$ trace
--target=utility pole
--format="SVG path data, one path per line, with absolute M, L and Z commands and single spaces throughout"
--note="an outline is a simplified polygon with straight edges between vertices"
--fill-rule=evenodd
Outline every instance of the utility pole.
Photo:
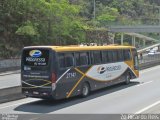
M 95 13 L 96 5 L 95 0 L 93 0 L 93 20 L 95 23 L 96 15 L 95 16 L 96 11 Z M 95 43 L 95 39 L 96 38 L 97 40 L 97 35 L 96 26 L 94 22 L 94 24 L 96 34 L 95 32 L 95 37 L 94 39 L 93 42 L 94 43 Z
M 93 8 L 93 17 L 95 21 L 96 15 L 96 5 L 95 0 L 93 0 L 93 5 L 94 3 Z

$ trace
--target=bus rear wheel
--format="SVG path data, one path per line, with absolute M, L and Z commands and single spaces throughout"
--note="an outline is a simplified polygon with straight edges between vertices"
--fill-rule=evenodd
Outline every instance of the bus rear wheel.
M 127 86 L 130 82 L 130 74 L 128 72 L 125 76 L 125 83 Z
M 81 92 L 81 96 L 83 97 L 87 97 L 89 95 L 90 91 L 90 87 L 88 83 L 86 82 L 82 85 Z

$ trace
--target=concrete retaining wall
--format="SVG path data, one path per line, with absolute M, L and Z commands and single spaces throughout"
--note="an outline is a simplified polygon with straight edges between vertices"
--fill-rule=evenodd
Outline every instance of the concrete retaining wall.
M 4 59 L 0 60 L 0 69 L 3 68 L 17 67 L 18 65 L 18 68 L 21 64 L 21 63 L 20 59 Z
M 20 68 L 21 64 L 21 60 L 19 59 L 0 59 L 0 72 L 10 71 L 15 70 L 21 69 Z
M 7 88 L 3 89 L 0 90 L 0 103 L 8 102 L 11 101 L 23 98 L 24 98 L 26 97 L 22 95 L 21 91 L 21 87 L 20 86 L 16 86 L 16 87 Z

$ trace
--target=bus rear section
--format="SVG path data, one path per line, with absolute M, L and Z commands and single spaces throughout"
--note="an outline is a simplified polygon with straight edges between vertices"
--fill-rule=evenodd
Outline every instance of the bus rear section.
M 22 88 L 22 92 L 25 96 L 39 98 L 54 98 L 54 94 L 56 78 L 56 67 L 55 62 L 53 62 L 55 58 L 55 52 L 48 48 L 29 47 L 28 47 L 23 49 L 22 59 L 21 74 Z M 52 62 L 49 61 L 53 60 L 52 61 Z

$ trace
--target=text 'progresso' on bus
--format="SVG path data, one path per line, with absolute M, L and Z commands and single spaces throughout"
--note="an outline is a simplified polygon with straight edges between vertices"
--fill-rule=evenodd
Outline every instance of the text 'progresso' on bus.
M 34 46 L 24 47 L 22 55 L 21 77 L 22 83 L 22 91 L 25 96 L 39 98 L 50 99 L 48 98 L 55 99 L 59 99 L 68 98 L 79 95 L 86 97 L 92 91 L 109 86 L 120 83 L 124 82 L 125 84 L 129 84 L 131 79 L 137 78 L 139 75 L 138 56 L 135 47 L 129 46 L 116 46 L 112 45 L 110 46 Z

